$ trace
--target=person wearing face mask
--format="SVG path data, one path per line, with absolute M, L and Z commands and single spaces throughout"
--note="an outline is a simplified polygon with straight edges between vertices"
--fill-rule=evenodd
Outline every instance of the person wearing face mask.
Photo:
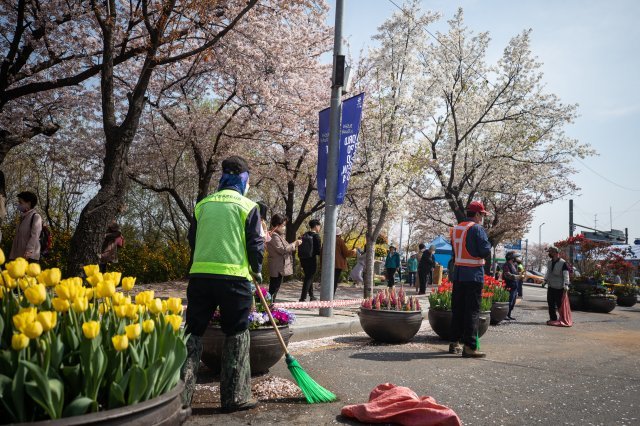
M 8 260 L 12 260 L 21 257 L 33 262 L 38 262 L 40 258 L 40 235 L 43 223 L 41 216 L 34 210 L 37 203 L 37 197 L 33 192 L 25 191 L 18 194 L 18 201 L 16 207 L 20 214 L 20 220 L 16 228 L 16 234 L 12 244 Z
M 550 319 L 547 323 L 553 322 L 558 320 L 557 310 L 561 307 L 563 293 L 569 290 L 570 278 L 568 266 L 565 260 L 561 258 L 557 247 L 552 246 L 547 249 L 550 260 L 547 265 L 547 269 L 544 281 L 548 288 L 547 299 Z
M 476 345 L 476 337 L 478 333 L 479 316 L 482 291 L 484 286 L 484 270 L 485 258 L 491 254 L 491 245 L 482 224 L 487 213 L 482 202 L 473 201 L 466 208 L 467 218 L 450 230 L 451 242 L 454 254 L 454 261 L 452 301 L 452 338 L 449 348 L 449 353 L 456 354 L 462 352 L 462 357 L 479 358 L 485 357 L 487 355 L 479 351 Z M 464 348 L 460 348 L 460 341 L 464 343 Z
M 270 277 L 269 286 L 269 292 L 274 302 L 284 277 L 289 276 L 293 274 L 293 254 L 302 241 L 299 239 L 291 243 L 287 242 L 285 237 L 287 220 L 286 216 L 279 214 L 274 214 L 271 219 L 271 227 L 272 231 L 270 240 L 267 244 L 267 251 Z
M 223 412 L 229 412 L 250 409 L 258 404 L 252 396 L 249 356 L 250 337 L 248 327 L 248 320 L 253 301 L 251 281 L 262 282 L 261 268 L 264 248 L 258 205 L 244 196 L 248 190 L 249 166 L 242 157 L 232 156 L 222 161 L 222 172 L 217 191 L 196 203 L 188 237 L 192 252 L 187 292 L 186 333 L 190 335 L 187 341 L 187 357 L 181 371 L 181 376 L 186 385 L 182 395 L 183 405 L 190 405 L 196 383 L 200 358 L 203 348 L 202 337 L 216 308 L 220 306 L 222 331 L 225 335 L 222 351 L 220 387 L 220 399 Z

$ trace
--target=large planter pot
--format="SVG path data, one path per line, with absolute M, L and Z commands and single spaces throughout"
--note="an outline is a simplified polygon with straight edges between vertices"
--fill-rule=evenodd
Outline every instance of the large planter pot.
M 626 307 L 630 307 L 634 306 L 637 302 L 637 296 L 635 295 L 625 295 L 623 296 L 618 296 L 617 299 L 617 305 L 619 306 Z
M 55 420 L 46 420 L 29 423 L 21 423 L 20 425 L 65 426 L 86 425 L 131 425 L 129 424 L 171 426 L 183 424 L 192 412 L 190 408 L 182 408 L 181 394 L 184 388 L 184 384 L 181 380 L 175 388 L 155 398 L 133 405 L 82 415 Z
M 503 321 L 506 317 L 508 313 L 509 307 L 509 302 L 493 302 L 490 313 L 490 325 L 496 325 Z
M 604 313 L 608 313 L 614 310 L 616 306 L 616 299 L 601 297 L 592 295 L 588 296 L 585 296 L 584 301 L 585 306 L 587 310 L 594 312 Z
M 422 311 L 401 311 L 379 310 L 360 308 L 359 315 L 360 323 L 363 330 L 372 338 L 377 341 L 387 343 L 404 343 L 412 339 L 418 331 L 422 323 Z
M 432 329 L 442 340 L 451 340 L 452 337 L 451 328 L 452 311 L 448 310 L 448 311 L 428 309 L 428 319 Z M 485 334 L 488 329 L 490 318 L 490 311 L 485 312 L 481 312 L 479 320 L 478 335 L 481 336 Z
M 596 284 L 588 281 L 580 281 L 576 282 L 574 281 L 571 285 L 576 291 L 581 292 L 587 291 L 596 287 Z
M 283 357 L 284 351 L 273 328 L 267 327 L 250 330 L 250 363 L 252 375 L 264 374 Z M 203 348 L 201 359 L 215 374 L 219 374 L 221 367 L 221 355 L 225 336 L 220 327 L 210 325 L 202 338 Z M 285 342 L 288 343 L 292 333 L 288 326 L 280 326 L 279 329 Z
M 583 309 L 583 298 L 581 294 L 577 293 L 573 293 L 573 294 L 569 293 L 568 295 L 569 299 L 570 307 L 572 311 L 581 310 Z

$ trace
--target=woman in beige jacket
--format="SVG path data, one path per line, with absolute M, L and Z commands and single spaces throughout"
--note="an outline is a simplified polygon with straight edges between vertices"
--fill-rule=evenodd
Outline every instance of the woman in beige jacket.
M 271 219 L 271 238 L 267 243 L 267 253 L 270 276 L 269 287 L 269 291 L 274 302 L 278 291 L 285 276 L 289 276 L 293 274 L 293 254 L 302 241 L 298 239 L 292 243 L 288 243 L 285 238 L 287 220 L 286 216 L 279 214 L 274 214 Z

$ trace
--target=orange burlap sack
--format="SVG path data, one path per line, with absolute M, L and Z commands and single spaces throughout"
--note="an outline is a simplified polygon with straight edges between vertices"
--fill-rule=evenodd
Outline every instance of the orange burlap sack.
M 432 397 L 424 396 L 420 397 L 413 391 L 407 387 L 397 386 L 390 383 L 377 385 L 370 394 L 368 403 L 346 406 L 342 408 L 341 415 L 353 418 L 365 423 L 392 423 L 409 426 L 433 426 L 437 425 L 448 426 L 457 426 L 461 425 L 460 419 L 453 410 L 445 406 L 437 404 Z

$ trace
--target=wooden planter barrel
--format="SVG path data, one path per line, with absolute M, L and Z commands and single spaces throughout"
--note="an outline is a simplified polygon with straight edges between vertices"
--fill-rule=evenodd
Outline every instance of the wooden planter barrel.
M 419 330 L 422 323 L 422 311 L 403 311 L 383 310 L 369 309 L 361 308 L 358 314 L 362 328 L 370 337 L 377 341 L 387 343 L 403 343 L 407 342 L 413 338 Z
M 270 326 L 250 330 L 250 356 L 251 374 L 254 375 L 264 374 L 283 357 L 284 351 L 279 342 L 276 334 L 273 328 Z M 225 336 L 220 327 L 210 325 L 202 338 L 203 348 L 201 359 L 215 374 L 219 374 L 221 367 L 221 355 Z M 286 344 L 288 344 L 290 338 L 293 333 L 288 326 L 280 326 L 279 329 Z

